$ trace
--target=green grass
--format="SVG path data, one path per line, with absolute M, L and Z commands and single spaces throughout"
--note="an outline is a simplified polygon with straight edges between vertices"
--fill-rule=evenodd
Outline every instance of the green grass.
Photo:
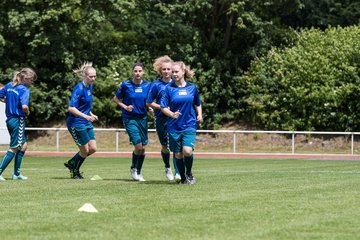
M 143 175 L 147 181 L 143 183 L 131 181 L 129 171 L 130 160 L 123 158 L 89 158 L 85 163 L 83 169 L 86 180 L 76 180 L 68 179 L 68 174 L 62 164 L 67 158 L 57 157 L 34 157 L 26 156 L 23 165 L 23 174 L 29 177 L 29 181 L 10 181 L 0 182 L 1 223 L 0 232 L 0 239 L 186 239 L 350 239 L 359 239 L 360 211 L 360 172 L 359 161 L 330 161 L 255 159 L 195 159 L 194 174 L 198 181 L 196 185 L 178 185 L 166 182 L 161 160 L 156 158 L 147 158 L 144 164 Z M 98 209 L 99 213 L 86 213 L 77 211 L 84 203 L 91 203 Z M 9 179 L 12 173 L 12 164 L 2 175 Z M 95 181 L 88 180 L 92 175 L 99 175 L 105 180 Z

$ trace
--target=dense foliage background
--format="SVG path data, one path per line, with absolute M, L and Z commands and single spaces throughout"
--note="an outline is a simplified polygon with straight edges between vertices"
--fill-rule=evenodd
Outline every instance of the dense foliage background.
M 95 99 L 93 111 L 100 116 L 100 126 L 111 126 L 120 124 L 120 113 L 112 99 L 118 85 L 131 75 L 131 64 L 137 60 L 146 64 L 146 78 L 153 80 L 156 76 L 151 64 L 156 57 L 166 54 L 177 60 L 183 60 L 197 72 L 193 81 L 197 84 L 202 96 L 205 124 L 205 128 L 218 128 L 227 123 L 241 123 L 264 129 L 295 130 L 327 130 L 360 131 L 358 111 L 360 50 L 358 41 L 359 37 L 360 0 L 346 0 L 245 0 L 241 1 L 229 0 L 145 0 L 65 0 L 61 1 L 43 0 L 1 0 L 0 8 L 0 83 L 11 81 L 13 71 L 24 66 L 34 67 L 40 79 L 32 88 L 30 125 L 45 125 L 54 120 L 65 119 L 71 89 L 80 79 L 70 71 L 85 61 L 92 61 L 99 72 L 94 91 Z

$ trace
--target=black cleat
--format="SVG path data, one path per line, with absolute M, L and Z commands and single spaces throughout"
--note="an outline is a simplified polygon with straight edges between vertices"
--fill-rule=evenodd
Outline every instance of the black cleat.
M 74 172 L 73 177 L 73 179 L 84 179 L 84 177 L 80 174 L 82 173 L 77 173 L 76 175 Z
M 65 162 L 64 165 L 71 173 L 73 169 L 72 165 L 71 165 L 67 162 Z
M 196 181 L 195 177 L 191 174 L 190 173 L 187 177 L 188 184 L 192 184 L 192 185 L 196 183 Z

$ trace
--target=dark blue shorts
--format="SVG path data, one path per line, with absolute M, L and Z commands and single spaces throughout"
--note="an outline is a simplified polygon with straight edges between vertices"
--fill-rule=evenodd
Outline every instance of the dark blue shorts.
M 196 138 L 196 132 L 182 132 L 180 133 L 168 133 L 169 137 L 169 146 L 171 151 L 175 153 L 182 152 L 183 147 L 191 147 L 193 150 Z
M 141 143 L 144 146 L 148 144 L 148 119 L 146 114 L 144 117 L 135 118 L 129 119 L 125 119 L 123 122 L 126 130 L 129 137 L 130 142 L 132 145 L 136 145 Z
M 68 130 L 72 136 L 75 142 L 78 146 L 82 146 L 86 144 L 91 140 L 95 140 L 95 135 L 93 127 L 91 123 L 87 123 L 89 124 L 85 124 L 74 126 L 67 126 L 68 128 Z
M 26 125 L 25 121 L 25 117 L 12 117 L 14 118 L 7 119 L 6 122 L 8 130 L 10 137 L 10 148 L 21 148 L 24 143 L 26 142 L 25 129 L 25 125 Z

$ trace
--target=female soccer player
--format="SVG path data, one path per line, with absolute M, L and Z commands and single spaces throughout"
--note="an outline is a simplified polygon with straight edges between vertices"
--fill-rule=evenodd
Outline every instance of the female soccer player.
M 132 78 L 121 83 L 114 97 L 114 101 L 121 107 L 123 123 L 129 137 L 131 145 L 134 145 L 134 150 L 132 156 L 132 162 L 130 170 L 131 176 L 135 181 L 145 181 L 142 174 L 142 167 L 145 157 L 145 147 L 148 143 L 148 119 L 147 112 L 148 110 L 152 111 L 152 108 L 147 109 L 146 100 L 150 87 L 150 83 L 147 81 L 142 79 L 144 74 L 143 63 L 137 63 L 133 65 Z
M 98 117 L 91 112 L 93 100 L 92 91 L 93 93 L 93 87 L 96 77 L 96 71 L 91 63 L 85 62 L 79 69 L 72 70 L 83 78 L 83 81 L 76 85 L 72 93 L 68 109 L 69 113 L 68 117 L 66 121 L 67 127 L 75 142 L 79 149 L 79 150 L 71 159 L 63 164 L 69 169 L 71 178 L 78 179 L 84 179 L 80 172 L 80 168 L 87 157 L 96 152 L 96 143 L 94 131 L 92 123 L 98 120 Z
M 172 67 L 174 82 L 170 84 L 165 88 L 163 97 L 160 102 L 162 112 L 169 117 L 168 122 L 168 129 L 170 150 L 175 152 L 176 162 L 181 178 L 180 184 L 195 184 L 195 178 L 192 173 L 193 157 L 193 152 L 197 127 L 197 122 L 202 122 L 202 108 L 200 98 L 195 84 L 187 82 L 194 74 L 183 62 L 174 62 Z
M 167 127 L 167 123 L 168 117 L 162 113 L 160 105 L 160 101 L 163 94 L 165 87 L 173 81 L 171 76 L 172 72 L 172 65 L 173 61 L 169 56 L 165 55 L 156 59 L 153 65 L 154 69 L 161 77 L 155 80 L 151 85 L 150 91 L 147 100 L 147 106 L 155 109 L 155 126 L 159 141 L 162 146 L 161 154 L 165 167 L 165 173 L 168 180 L 170 181 L 175 180 L 170 166 L 170 151 L 168 147 Z M 173 162 L 175 171 L 175 178 L 180 181 L 180 176 L 177 169 L 176 165 L 175 158 L 173 158 Z
M 25 133 L 25 117 L 30 114 L 29 106 L 30 86 L 37 78 L 37 76 L 34 70 L 30 68 L 24 68 L 14 74 L 13 81 L 5 85 L 5 87 L 0 90 L 0 97 L 6 104 L 5 112 L 7 118 L 6 122 L 10 137 L 10 148 L 4 156 L 0 165 L 0 181 L 4 181 L 5 179 L 2 175 L 3 172 L 14 157 L 15 155 L 14 172 L 12 179 L 15 180 L 26 180 L 28 177 L 21 175 L 21 166 L 24 154 L 27 148 L 27 145 Z

